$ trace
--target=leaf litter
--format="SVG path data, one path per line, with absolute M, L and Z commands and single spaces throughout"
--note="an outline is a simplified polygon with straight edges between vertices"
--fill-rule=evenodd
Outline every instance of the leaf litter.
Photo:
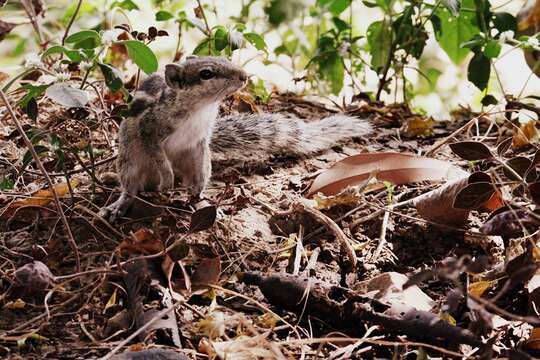
M 135 358 L 133 354 L 179 358 L 178 351 L 188 358 L 250 359 L 255 358 L 405 358 L 408 351 L 420 349 L 430 356 L 461 357 L 471 354 L 495 357 L 533 356 L 538 349 L 538 219 L 533 204 L 538 203 L 537 156 L 533 144 L 535 131 L 523 127 L 527 141 L 501 126 L 498 140 L 476 141 L 467 127 L 453 139 L 446 138 L 476 114 L 450 122 L 432 122 L 399 105 L 385 106 L 358 101 L 345 110 L 352 115 L 369 116 L 378 128 L 371 139 L 358 139 L 307 159 L 280 155 L 251 159 L 216 159 L 206 204 L 194 207 L 181 187 L 165 194 L 143 194 L 119 225 L 109 225 L 95 216 L 97 209 L 115 195 L 115 178 L 101 182 L 114 168 L 110 134 L 117 130 L 112 122 L 94 118 L 81 125 L 78 112 L 52 103 L 34 119 L 21 112 L 27 130 L 44 124 L 61 136 L 62 158 L 49 146 L 42 153 L 45 168 L 55 177 L 55 191 L 60 197 L 84 265 L 79 273 L 51 197 L 32 161 L 16 175 L 17 183 L 2 192 L 0 247 L 6 262 L 1 277 L 0 339 L 3 355 L 24 354 L 25 358 Z M 309 121 L 337 111 L 326 105 L 288 94 L 274 94 L 266 105 L 246 95 L 232 98 L 221 107 L 224 112 L 251 111 L 293 112 Z M 25 150 L 16 131 L 3 131 L 8 159 L 14 165 Z M 85 100 L 63 89 L 59 105 Z M 411 155 L 428 151 L 440 140 L 448 143 L 430 156 Z M 80 142 L 82 133 L 92 134 L 92 151 Z M 395 140 L 395 129 L 406 129 L 404 140 Z M 15 167 L 1 167 L 3 176 L 12 176 Z M 491 128 L 487 116 L 479 128 Z M 92 106 L 101 106 L 97 99 L 91 99 Z M 77 144 L 75 152 L 67 144 Z

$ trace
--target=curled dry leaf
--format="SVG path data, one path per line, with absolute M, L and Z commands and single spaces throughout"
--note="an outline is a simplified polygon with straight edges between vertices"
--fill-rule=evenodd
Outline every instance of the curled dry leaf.
M 439 188 L 419 196 L 414 200 L 414 204 L 418 212 L 423 218 L 437 223 L 455 226 L 462 226 L 466 223 L 470 210 L 477 209 L 481 209 L 493 211 L 503 206 L 501 192 L 491 184 L 489 175 L 479 172 L 473 174 L 468 177 L 448 182 Z
M 529 145 L 533 140 L 537 138 L 538 134 L 536 127 L 536 120 L 531 120 L 525 124 L 521 124 L 519 128 L 514 128 L 512 140 L 512 146 L 515 148 L 520 148 Z
M 13 202 L 10 206 L 12 208 L 17 208 L 25 206 L 45 206 L 54 199 L 53 192 L 49 189 L 43 189 L 33 193 L 31 197 Z M 54 185 L 54 189 L 58 197 L 63 197 L 69 193 L 69 187 L 67 182 Z M 71 188 L 75 188 L 79 183 L 79 179 L 72 179 L 70 183 Z
M 318 176 L 314 181 L 308 192 L 308 196 L 312 196 L 316 193 L 320 192 L 327 196 L 337 194 L 346 187 L 361 184 L 372 176 L 381 181 L 388 181 L 395 184 L 404 184 L 412 182 L 444 180 L 459 178 L 469 175 L 468 173 L 448 162 L 431 158 L 410 155 L 392 152 L 361 154 L 348 157 L 338 162 Z
M 312 197 L 316 202 L 316 209 L 329 209 L 335 206 L 354 206 L 358 204 L 362 198 L 362 186 L 360 189 L 357 187 L 348 187 L 339 193 L 333 196 L 325 196 L 321 194 L 316 194 Z
M 466 223 L 469 214 L 469 210 L 454 208 L 453 206 L 454 200 L 459 191 L 467 185 L 468 179 L 464 178 L 449 182 L 434 190 L 421 195 L 414 200 L 414 204 L 420 216 L 427 220 L 438 223 L 455 226 L 462 226 Z
M 147 228 L 142 228 L 131 234 L 126 238 L 119 244 L 118 249 L 121 250 L 126 251 L 131 254 L 142 254 L 146 255 L 158 253 L 164 250 L 164 246 L 162 240 L 159 235 L 152 230 Z

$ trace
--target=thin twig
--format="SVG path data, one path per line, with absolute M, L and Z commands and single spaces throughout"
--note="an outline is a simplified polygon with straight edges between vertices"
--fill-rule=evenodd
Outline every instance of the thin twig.
M 64 34 L 62 38 L 61 44 L 64 45 L 65 43 L 65 39 L 68 37 L 70 29 L 75 20 L 76 16 L 77 16 L 83 1 L 84 0 L 79 0 L 76 7 L 74 12 L 67 26 Z
M 345 234 L 337 224 L 329 217 L 324 214 L 318 210 L 305 205 L 300 203 L 298 206 L 300 209 L 316 218 L 319 221 L 339 240 L 341 244 L 341 248 L 345 251 L 351 263 L 353 269 L 355 269 L 357 264 L 357 258 L 353 247 L 351 241 Z
M 0 96 L 5 104 L 6 108 L 17 128 L 24 142 L 31 154 L 38 167 L 46 179 L 53 197 L 60 216 L 68 236 L 68 242 L 74 254 L 76 261 L 76 268 L 77 272 L 80 272 L 80 258 L 76 243 L 67 220 L 64 213 L 57 193 L 53 183 L 42 163 L 35 149 L 23 129 L 22 126 L 14 112 L 4 92 L 0 89 Z

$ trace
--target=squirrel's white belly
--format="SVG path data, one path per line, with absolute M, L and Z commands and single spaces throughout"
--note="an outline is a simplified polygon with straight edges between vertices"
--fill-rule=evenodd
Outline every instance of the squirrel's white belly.
M 207 105 L 194 112 L 186 119 L 177 125 L 175 131 L 164 140 L 163 145 L 165 151 L 168 157 L 174 156 L 174 154 L 193 148 L 204 139 L 210 137 L 218 112 L 218 103 Z

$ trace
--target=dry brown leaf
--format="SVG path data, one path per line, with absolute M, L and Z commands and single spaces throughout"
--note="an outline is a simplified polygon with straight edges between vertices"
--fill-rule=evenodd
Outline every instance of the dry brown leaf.
M 219 256 L 215 256 L 217 257 L 203 259 L 191 277 L 191 279 L 193 286 L 203 286 L 211 284 L 217 284 L 219 280 L 219 276 L 221 271 L 221 264 Z
M 13 202 L 10 207 L 13 208 L 17 208 L 25 206 L 44 206 L 53 200 L 53 192 L 49 189 L 43 189 L 33 193 L 31 197 Z M 69 193 L 69 185 L 65 182 L 54 185 L 55 191 L 58 197 L 62 197 Z M 74 179 L 70 181 L 71 188 L 75 188 L 79 183 L 79 179 Z
M 124 250 L 131 254 L 142 254 L 146 255 L 158 253 L 163 251 L 164 247 L 163 243 L 161 239 L 158 234 L 151 230 L 147 228 L 142 228 L 133 233 L 128 237 L 121 242 L 118 247 L 119 250 Z
M 427 220 L 442 224 L 458 226 L 464 225 L 467 221 L 470 210 L 454 208 L 453 204 L 457 194 L 468 184 L 468 178 L 464 178 L 449 182 L 442 186 L 434 190 L 421 195 L 414 200 L 414 204 L 420 216 Z
M 416 137 L 429 136 L 433 131 L 434 120 L 430 117 L 415 116 L 407 121 L 404 131 L 405 135 L 409 137 Z
M 257 105 L 256 105 L 254 97 L 251 94 L 242 92 L 238 92 L 236 93 L 235 93 L 234 97 L 238 104 L 239 111 L 242 112 L 261 113 L 261 112 Z
M 533 328 L 533 329 L 530 336 L 526 341 L 524 346 L 526 349 L 533 350 L 540 350 L 540 328 Z
M 488 281 L 481 281 L 475 282 L 469 285 L 468 290 L 469 293 L 477 297 L 481 297 L 487 290 L 491 288 L 497 284 L 497 280 L 492 280 Z
M 316 194 L 312 197 L 316 202 L 316 209 L 329 209 L 335 206 L 354 206 L 358 204 L 362 198 L 362 191 L 356 187 L 350 187 L 345 189 L 337 195 L 333 196 L 325 196 L 321 194 Z
M 536 120 L 531 120 L 525 124 L 521 124 L 519 128 L 514 128 L 512 142 L 512 148 L 518 148 L 523 147 L 529 145 L 531 141 L 537 137 Z
M 460 178 L 467 176 L 467 172 L 446 161 L 392 152 L 361 154 L 348 157 L 338 162 L 317 177 L 308 192 L 308 196 L 312 196 L 316 193 L 320 192 L 327 196 L 337 194 L 346 187 L 360 184 L 374 174 L 375 178 L 380 181 L 388 181 L 395 184 L 404 184 L 412 182 L 442 180 Z
M 9 77 L 10 76 L 6 73 L 0 71 L 0 83 L 1 83 L 8 79 Z
M 521 33 L 525 33 L 529 31 L 533 33 L 537 32 L 540 22 L 540 1 L 536 0 L 528 0 L 520 11 L 517 16 L 518 24 L 518 31 Z

